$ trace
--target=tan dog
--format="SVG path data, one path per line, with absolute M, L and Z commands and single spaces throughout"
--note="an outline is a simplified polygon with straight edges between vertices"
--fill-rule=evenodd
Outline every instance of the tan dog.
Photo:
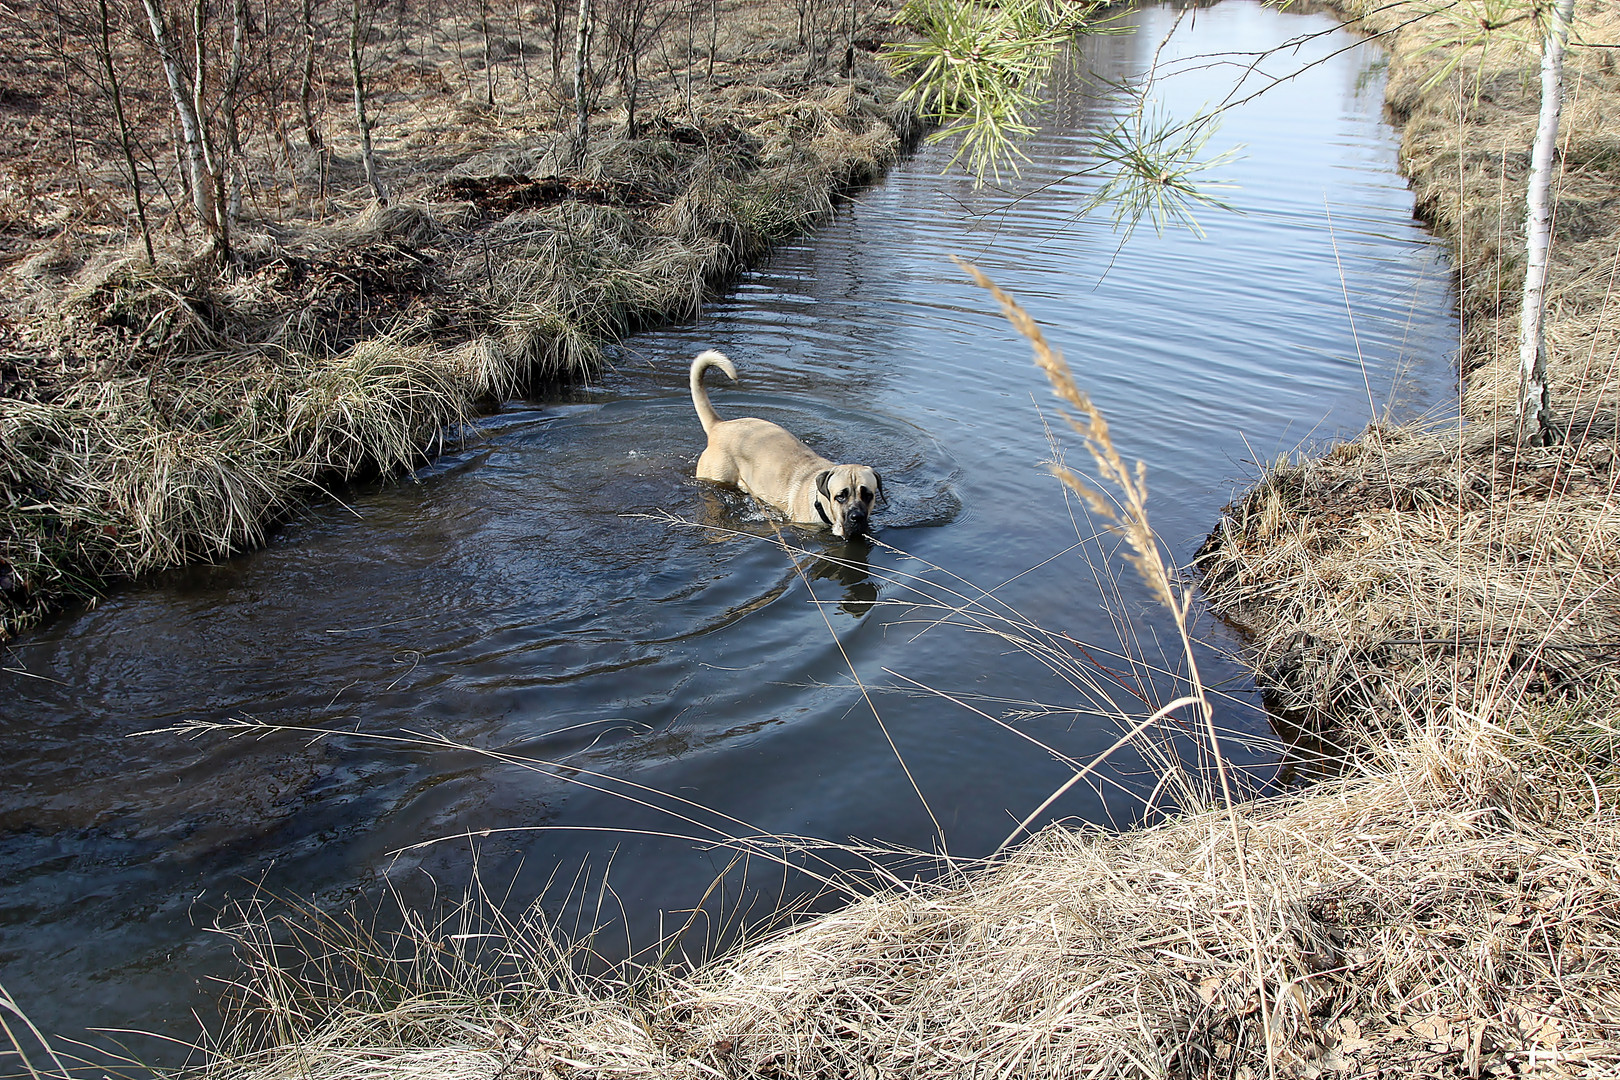
M 749 495 L 785 513 L 795 523 L 826 525 L 839 538 L 852 539 L 866 533 L 873 501 L 882 492 L 881 477 L 865 465 L 836 464 L 820 456 L 779 425 L 755 417 L 722 421 L 713 409 L 702 383 L 704 371 L 716 366 L 735 382 L 737 374 L 729 359 L 714 349 L 698 354 L 691 366 L 689 379 L 694 405 L 709 441 L 698 461 L 696 475 L 700 478 L 734 485 Z

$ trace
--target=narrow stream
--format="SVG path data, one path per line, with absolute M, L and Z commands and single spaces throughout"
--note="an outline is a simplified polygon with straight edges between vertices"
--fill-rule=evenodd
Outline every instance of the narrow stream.
M 615 777 L 707 807 L 691 813 L 734 832 L 862 840 L 983 857 L 1070 774 L 1022 733 L 1084 760 L 1115 740 L 1118 709 L 1143 714 L 1128 681 L 1087 693 L 1008 640 L 955 627 L 920 599 L 985 588 L 1020 617 L 1086 644 L 1097 669 L 1136 670 L 1114 652 L 1174 663 L 1173 627 L 1127 568 L 1069 550 L 1094 529 L 1047 471 L 1049 423 L 1071 464 L 1085 466 L 1024 343 L 948 257 L 969 258 L 1026 304 L 1106 415 L 1124 457 L 1147 462 L 1153 524 L 1183 562 L 1260 459 L 1359 430 L 1374 415 L 1447 408 L 1456 331 L 1446 258 L 1415 220 L 1382 110 L 1382 56 L 1321 15 L 1281 13 L 1246 0 L 1137 13 L 1137 33 L 1083 41 L 1053 87 L 1053 105 L 1016 183 L 982 189 L 943 170 L 950 150 L 927 147 L 713 304 L 700 321 L 627 340 L 607 376 L 565 399 L 513 402 L 418 475 L 326 501 L 279 530 L 268 549 L 124 589 L 0 653 L 0 980 L 43 1029 L 82 1037 L 86 1028 L 135 1026 L 187 1037 L 232 957 L 209 927 L 227 901 L 263 890 L 337 908 L 390 883 L 410 896 L 459 895 L 476 855 L 484 884 L 516 907 L 606 873 L 625 917 L 607 953 L 654 937 L 662 913 L 691 907 L 731 858 L 707 831 L 626 799 Z M 1139 77 L 1174 26 L 1159 60 L 1165 113 L 1184 117 L 1227 96 L 1262 49 L 1296 43 L 1260 63 L 1272 75 L 1323 62 L 1229 115 L 1209 149 L 1242 146 L 1219 194 L 1236 212 L 1201 211 L 1206 238 L 1142 227 L 1130 242 L 1077 212 L 1095 186 L 1089 147 L 1126 107 L 1109 82 Z M 691 477 L 703 438 L 686 390 L 686 364 L 706 346 L 727 351 L 743 380 L 709 384 L 721 416 L 758 415 L 779 421 L 831 457 L 874 465 L 889 489 L 872 548 L 787 528 L 802 576 L 756 509 Z M 1221 687 L 1232 752 L 1263 785 L 1279 753 L 1220 626 L 1205 626 L 1204 676 Z M 1122 754 L 1099 789 L 1080 784 L 1043 816 L 1119 824 L 1138 820 L 1155 778 L 1140 759 Z M 375 736 L 430 735 L 461 747 L 282 732 L 141 733 L 231 719 Z M 532 769 L 476 752 L 497 751 L 549 763 Z

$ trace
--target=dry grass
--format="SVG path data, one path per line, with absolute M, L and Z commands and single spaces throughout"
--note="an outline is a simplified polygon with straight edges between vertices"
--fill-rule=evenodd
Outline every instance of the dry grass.
M 1453 74 L 1432 82 L 1459 54 L 1437 43 L 1457 26 L 1429 17 L 1392 35 L 1389 104 L 1404 124 L 1403 160 L 1423 211 L 1454 246 L 1463 329 L 1464 425 L 1442 429 L 1373 427 L 1357 439 L 1323 454 L 1268 466 L 1256 487 L 1229 508 L 1199 557 L 1211 605 L 1252 634 L 1252 657 L 1278 709 L 1301 728 L 1307 755 L 1319 739 L 1346 749 L 1374 734 L 1425 726 L 1449 708 L 1485 714 L 1535 701 L 1566 701 L 1605 681 L 1620 660 L 1620 508 L 1616 416 L 1620 414 L 1620 304 L 1612 291 L 1620 258 L 1620 220 L 1611 204 L 1620 175 L 1620 136 L 1611 119 L 1620 107 L 1620 81 L 1610 49 L 1576 45 L 1566 72 L 1570 100 L 1564 111 L 1547 328 L 1554 411 L 1567 431 L 1566 445 L 1548 451 L 1516 447 L 1511 427 L 1517 398 L 1517 291 L 1523 279 L 1523 193 L 1536 111 L 1535 51 L 1524 47 L 1465 53 Z M 1611 42 L 1620 30 L 1620 4 L 1580 4 L 1577 40 Z M 1398 27 L 1421 10 L 1416 4 L 1351 6 L 1377 31 Z
M 1206 590 L 1221 612 L 1249 632 L 1254 655 L 1275 709 L 1316 739 L 1350 750 L 1365 739 L 1405 735 L 1450 709 L 1486 714 L 1533 700 L 1561 701 L 1601 686 L 1615 671 L 1620 628 L 1620 479 L 1613 440 L 1594 438 L 1550 449 L 1516 448 L 1511 430 L 1471 424 L 1460 438 L 1457 429 L 1379 429 L 1321 456 L 1274 464 L 1251 492 L 1230 508 L 1200 556 Z
M 710 288 L 830 212 L 835 197 L 880 175 L 917 128 L 880 60 L 856 49 L 852 72 L 805 73 L 805 53 L 791 46 L 793 9 L 766 5 L 729 20 L 707 78 L 702 57 L 641 103 L 635 139 L 607 101 L 586 157 L 576 162 L 548 107 L 512 100 L 490 107 L 411 89 L 422 71 L 407 49 L 399 57 L 392 118 L 383 147 L 396 197 L 386 208 L 337 183 L 319 205 L 298 202 L 246 217 L 234 238 L 240 264 L 225 271 L 194 255 L 181 236 L 162 235 L 156 268 L 119 228 L 84 225 L 52 234 L 37 252 L 14 261 L 0 286 L 12 323 L 0 322 L 0 639 L 39 617 L 66 595 L 92 593 L 101 582 L 255 545 L 275 520 L 325 482 L 407 466 L 489 400 L 595 370 L 607 345 L 641 324 L 696 316 Z M 266 159 L 255 191 L 281 192 L 286 178 Z M 444 52 L 428 63 L 442 83 L 465 58 Z M 333 177 L 346 176 L 340 147 Z
M 951 868 L 936 885 L 906 884 L 744 946 L 686 973 L 659 967 L 584 977 L 588 954 L 542 918 L 470 917 L 466 906 L 438 925 L 411 924 L 387 941 L 315 912 L 279 922 L 252 913 L 236 932 L 250 967 L 236 990 L 241 1020 L 197 1074 L 215 1080 L 376 1076 L 571 1078 L 1034 1076 L 1146 1077 L 1615 1075 L 1620 1072 L 1620 824 L 1612 688 L 1602 711 L 1537 711 L 1509 727 L 1458 711 L 1360 771 L 1284 797 L 1123 833 L 1052 827 L 992 867 Z
M 1313 1066 L 1365 1072 L 1384 1064 L 1410 1075 L 1516 1065 L 1533 1052 L 1620 1064 L 1620 995 L 1608 978 L 1620 948 L 1615 818 L 1583 794 L 1584 808 L 1560 807 L 1553 825 L 1529 816 L 1545 803 L 1544 783 L 1568 792 L 1589 775 L 1558 766 L 1527 771 L 1512 737 L 1469 720 L 1399 754 L 1384 777 L 1335 782 L 1310 794 L 1246 808 L 1236 836 L 1221 813 L 1121 835 L 1053 829 L 993 870 L 954 886 L 874 899 L 749 951 L 676 994 L 671 1009 L 692 1011 L 676 1046 L 728 1076 L 1118 1076 L 1299 1074 Z M 1258 930 L 1265 962 L 1257 978 L 1250 946 Z M 1578 842 L 1563 829 L 1580 824 Z

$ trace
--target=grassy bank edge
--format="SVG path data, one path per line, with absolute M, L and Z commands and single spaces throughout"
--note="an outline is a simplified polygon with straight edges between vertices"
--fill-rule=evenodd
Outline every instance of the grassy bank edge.
M 1614 686 L 1597 671 L 1555 694 L 1549 671 L 1501 648 L 1450 649 L 1412 681 L 1382 684 L 1350 634 L 1332 670 L 1346 681 L 1315 706 L 1310 733 L 1354 750 L 1348 769 L 1298 792 L 1122 833 L 1052 827 L 997 865 L 948 874 L 935 886 L 900 886 L 723 956 L 686 975 L 644 970 L 633 980 L 570 981 L 567 950 L 545 943 L 524 954 L 529 977 L 448 995 L 411 976 L 415 993 L 384 1008 L 329 1007 L 293 1041 L 251 1047 L 213 1063 L 211 1076 L 337 1076 L 353 1073 L 583 1077 L 1602 1075 L 1620 1073 L 1620 840 Z M 1241 541 L 1245 559 L 1288 530 L 1291 515 L 1320 514 L 1357 532 L 1370 517 L 1439 507 L 1453 523 L 1470 511 L 1468 480 L 1388 507 L 1367 492 L 1423 491 L 1476 454 L 1491 470 L 1481 502 L 1488 509 L 1501 481 L 1505 503 L 1570 487 L 1542 484 L 1524 491 L 1496 474 L 1506 454 L 1511 476 L 1545 476 L 1480 420 L 1467 431 L 1375 427 L 1354 443 L 1270 469 L 1211 542 Z M 1301 588 L 1284 573 L 1241 609 L 1249 621 Z M 1391 100 L 1413 104 L 1411 64 L 1429 61 L 1395 47 Z M 1320 476 L 1349 465 L 1364 483 L 1310 488 L 1293 470 Z M 1420 192 L 1444 191 L 1444 171 L 1425 173 L 1410 148 L 1404 159 Z M 1519 640 L 1543 640 L 1551 628 L 1519 615 Z M 1238 570 L 1210 573 L 1216 607 Z M 1255 659 L 1265 674 L 1269 640 L 1259 635 Z M 1269 535 L 1243 532 L 1249 520 L 1271 522 Z M 1388 587 L 1413 591 L 1395 564 Z M 1454 548 L 1429 546 L 1430 555 L 1449 565 Z M 1512 215 L 1509 191 L 1489 211 Z M 1592 546 L 1574 544 L 1574 574 Z M 1459 250 L 1463 276 L 1476 269 Z
M 565 135 L 515 131 L 508 142 L 470 156 L 447 175 L 419 177 L 385 207 L 356 201 L 352 212 L 312 224 L 244 223 L 236 242 L 240 263 L 226 274 L 176 237 L 160 237 L 158 266 L 147 267 L 135 244 L 101 246 L 65 237 L 11 269 L 12 329 L 29 350 L 76 356 L 81 370 L 45 394 L 0 398 L 0 642 L 42 620 L 73 598 L 94 598 L 111 584 L 189 562 L 218 558 L 261 545 L 268 529 L 335 485 L 419 466 L 478 413 L 528 388 L 587 378 L 601 367 L 604 347 L 638 327 L 695 317 L 707 297 L 778 244 L 815 226 L 845 197 L 876 180 L 920 136 L 923 126 L 881 57 L 854 53 L 847 71 L 804 75 L 802 56 L 777 55 L 750 38 L 707 100 L 644 103 L 640 132 L 632 139 L 604 116 L 585 160 L 573 160 Z

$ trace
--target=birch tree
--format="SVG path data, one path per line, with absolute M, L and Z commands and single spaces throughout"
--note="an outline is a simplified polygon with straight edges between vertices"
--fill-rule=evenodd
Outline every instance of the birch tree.
M 226 216 L 232 225 L 239 220 L 243 185 L 242 150 L 238 117 L 238 107 L 245 61 L 245 40 L 249 18 L 247 0 L 233 0 L 231 52 L 224 87 L 224 119 L 228 162 Z
M 190 192 L 198 219 L 221 253 L 228 254 L 228 240 L 221 230 L 216 198 L 217 188 L 209 171 L 201 122 L 194 103 L 193 89 L 181 65 L 175 40 L 166 20 L 161 0 L 142 0 L 165 74 L 181 133 Z
M 361 0 L 352 0 L 349 45 L 349 52 L 356 119 L 361 139 L 362 161 L 366 180 L 379 204 L 387 206 L 388 196 L 379 176 L 374 155 L 370 124 L 367 113 L 361 58 L 362 33 Z
M 204 167 L 211 190 L 210 195 L 213 214 L 214 238 L 223 255 L 228 258 L 230 253 L 230 218 L 228 214 L 223 156 L 214 145 L 207 119 L 208 111 L 206 106 L 207 64 L 206 0 L 193 0 L 191 9 L 193 33 L 193 66 L 191 81 L 193 104 Z
M 572 156 L 575 163 L 583 162 L 588 147 L 590 112 L 593 93 L 593 75 L 591 63 L 591 53 L 594 34 L 594 0 L 579 0 L 576 33 L 574 89 L 576 112 Z
M 1563 94 L 1562 66 L 1573 16 L 1574 0 L 1557 0 L 1542 44 L 1540 112 L 1532 155 L 1526 202 L 1527 267 L 1523 291 L 1519 344 L 1521 386 L 1518 414 L 1520 440 L 1539 446 L 1553 445 L 1561 439 L 1552 415 L 1545 360 L 1546 349 L 1542 327 L 1552 218 L 1551 183 Z

